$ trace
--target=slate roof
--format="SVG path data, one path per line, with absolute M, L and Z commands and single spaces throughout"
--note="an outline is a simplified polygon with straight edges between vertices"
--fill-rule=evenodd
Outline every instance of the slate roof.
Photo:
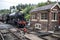
M 32 12 L 42 10 L 46 10 L 51 9 L 54 5 L 55 4 L 51 4 L 43 6 L 42 6 L 34 9 L 29 12 Z

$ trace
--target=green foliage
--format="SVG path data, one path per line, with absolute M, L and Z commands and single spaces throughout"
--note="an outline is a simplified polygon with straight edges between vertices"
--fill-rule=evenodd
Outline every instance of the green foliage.
M 31 9 L 31 7 L 27 6 L 29 7 L 26 7 L 23 11 L 23 13 L 28 14 Z
M 0 14 L 6 14 L 10 12 L 8 9 L 2 9 L 4 10 L 0 10 Z
M 30 9 L 31 11 L 34 7 L 35 9 L 35 6 L 27 6 L 23 11 L 24 15 L 25 13 L 25 17 L 28 21 L 30 17 L 29 11 L 30 13 Z
M 38 3 L 37 6 L 38 7 L 46 5 L 48 5 L 48 3 L 46 2 L 40 2 L 42 3 Z M 55 3 L 57 2 L 51 2 L 50 0 L 50 4 Z
M 30 9 L 31 11 L 31 6 L 30 8 L 29 6 L 27 7 L 23 10 L 24 15 L 25 13 L 25 18 L 28 20 L 30 16 L 29 13 Z
M 26 20 L 29 20 L 30 18 L 30 14 L 26 14 L 25 16 Z
M 37 7 L 43 6 L 48 4 L 45 2 L 46 3 L 41 2 L 43 3 L 38 3 Z
M 15 6 L 10 6 L 10 9 L 15 9 Z
M 19 4 L 15 7 L 18 8 L 16 9 L 20 11 L 24 9 L 29 5 L 25 4 Z

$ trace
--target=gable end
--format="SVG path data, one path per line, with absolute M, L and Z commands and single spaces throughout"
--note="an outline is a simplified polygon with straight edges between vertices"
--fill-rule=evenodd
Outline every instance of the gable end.
M 60 5 L 57 3 L 53 6 L 52 6 L 51 10 L 52 9 L 56 6 L 58 6 L 60 9 Z

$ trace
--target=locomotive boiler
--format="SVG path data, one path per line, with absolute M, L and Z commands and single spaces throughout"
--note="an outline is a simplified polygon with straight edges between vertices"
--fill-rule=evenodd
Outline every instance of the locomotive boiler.
M 11 24 L 16 25 L 20 28 L 24 28 L 26 26 L 26 22 L 27 23 L 23 13 L 19 12 L 14 13 L 16 12 L 9 14 L 6 15 L 6 23 L 7 23 Z

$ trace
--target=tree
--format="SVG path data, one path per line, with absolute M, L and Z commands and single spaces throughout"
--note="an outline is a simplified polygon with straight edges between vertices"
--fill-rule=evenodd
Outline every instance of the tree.
M 47 2 L 43 3 L 42 1 L 42 3 L 38 3 L 37 6 L 38 7 L 42 6 L 47 5 Z
M 37 4 L 37 7 L 44 6 L 49 4 L 52 4 L 57 2 L 52 2 L 48 0 L 48 2 L 42 2 Z M 49 2 L 49 3 L 48 3 Z
M 35 9 L 35 6 L 27 6 L 23 11 L 24 15 L 25 13 L 25 17 L 28 21 L 30 17 L 29 11 L 30 13 L 30 9 L 31 11 L 34 7 Z
M 10 6 L 10 13 L 15 11 L 15 6 Z
M 15 7 L 17 8 L 17 10 L 21 11 L 21 6 L 19 5 Z
M 0 14 L 6 14 L 10 12 L 8 9 L 2 9 L 1 11 L 0 9 Z

